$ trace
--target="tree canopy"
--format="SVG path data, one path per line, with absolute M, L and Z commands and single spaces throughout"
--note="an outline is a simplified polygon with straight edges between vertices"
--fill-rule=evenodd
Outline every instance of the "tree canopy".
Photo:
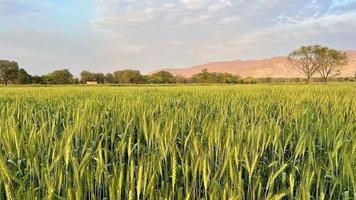
M 135 70 L 120 70 L 122 71 L 117 71 L 113 73 L 115 80 L 118 83 L 125 84 L 130 83 L 135 84 L 144 83 L 144 81 L 143 77 L 140 72 L 141 71 Z
M 47 75 L 45 75 L 45 82 L 52 84 L 70 84 L 75 83 L 75 78 L 74 80 L 73 76 L 68 69 L 65 69 L 61 70 L 57 70 Z
M 0 83 L 5 84 L 10 84 L 8 83 L 17 84 L 27 84 L 31 82 L 31 76 L 27 73 L 25 69 L 19 67 L 17 62 L 5 60 L 0 60 Z
M 235 75 L 228 73 L 224 73 L 210 72 L 209 73 L 207 69 L 203 69 L 201 73 L 196 74 L 192 77 L 193 81 L 193 82 L 200 83 L 237 83 L 240 81 L 241 77 L 237 75 Z
M 330 49 L 326 47 L 322 47 L 324 48 L 319 49 L 319 52 L 317 52 L 317 64 L 319 65 L 317 69 L 318 72 L 323 79 L 325 83 L 327 82 L 329 77 L 332 75 L 338 75 L 342 66 L 347 64 L 348 61 L 346 53 L 334 49 Z
M 308 46 L 304 46 L 290 53 L 288 57 L 293 64 L 295 69 L 306 76 L 306 82 L 309 83 L 316 72 L 318 72 L 323 79 L 325 83 L 326 83 L 330 75 L 337 74 L 341 66 L 347 64 L 347 57 L 345 52 L 340 51 L 319 45 L 312 45 Z
M 175 79 L 174 75 L 169 72 L 165 71 L 158 71 L 160 72 L 153 73 L 153 74 L 149 76 L 149 82 L 152 83 L 159 83 L 157 84 L 162 83 L 160 84 L 164 83 L 166 84 L 169 83 L 175 83 Z
M 105 76 L 105 83 L 116 83 L 115 78 L 113 74 L 114 73 L 106 73 Z
M 95 81 L 99 83 L 104 83 L 105 81 L 105 75 L 102 73 L 94 73 L 87 71 L 82 71 L 80 74 L 80 81 L 81 83 L 85 83 L 89 81 Z
M 305 75 L 307 79 L 307 83 L 309 83 L 317 70 L 319 66 L 316 61 L 317 56 L 316 56 L 318 52 L 321 47 L 320 45 L 315 45 L 311 46 L 303 46 L 300 48 L 290 53 L 288 57 L 290 61 L 292 61 L 296 70 Z

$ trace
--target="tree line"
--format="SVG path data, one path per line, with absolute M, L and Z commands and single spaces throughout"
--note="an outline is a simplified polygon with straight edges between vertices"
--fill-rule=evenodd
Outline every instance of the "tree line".
M 40 76 L 33 76 L 28 73 L 24 69 L 19 67 L 17 62 L 4 60 L 0 60 L 0 83 L 3 84 L 85 84 L 90 81 L 96 82 L 99 84 L 172 84 L 205 83 L 238 83 L 246 81 L 239 76 L 228 73 L 223 73 L 209 72 L 204 70 L 190 78 L 186 78 L 181 76 L 175 76 L 171 73 L 166 71 L 161 71 L 148 75 L 143 75 L 137 70 L 121 70 L 110 73 L 96 73 L 88 71 L 82 71 L 79 78 L 75 78 L 71 72 L 67 69 L 56 70 L 48 74 Z M 245 80 L 249 82 L 249 79 Z
M 143 75 L 137 70 L 121 70 L 110 73 L 96 73 L 88 71 L 82 71 L 79 78 L 75 78 L 68 69 L 56 70 L 48 74 L 40 76 L 33 76 L 27 73 L 25 69 L 19 67 L 18 62 L 4 60 L 0 60 L 0 84 L 84 84 L 90 81 L 94 81 L 100 84 L 179 84 L 200 83 L 204 84 L 209 83 L 230 83 L 228 84 L 245 83 L 251 84 L 256 83 L 272 83 L 295 82 L 307 81 L 307 83 L 314 81 L 326 82 L 331 79 L 334 81 L 356 81 L 356 71 L 353 78 L 334 78 L 338 74 L 342 66 L 346 64 L 348 60 L 345 52 L 318 45 L 312 45 L 310 46 L 304 46 L 290 53 L 288 57 L 296 70 L 305 75 L 305 79 L 297 78 L 288 79 L 286 78 L 256 78 L 250 77 L 242 78 L 238 75 L 227 73 L 209 72 L 206 68 L 199 73 L 194 75 L 190 78 L 186 78 L 181 76 L 175 76 L 169 72 L 165 71 L 161 71 L 148 75 Z M 316 78 L 312 77 L 318 72 L 320 77 Z
M 205 69 L 199 73 L 194 75 L 190 78 L 186 78 L 182 76 L 175 76 L 171 73 L 166 71 L 159 71 L 149 75 L 143 75 L 137 70 L 122 70 L 104 74 L 102 73 L 95 73 L 88 71 L 82 71 L 80 74 L 80 78 L 78 82 L 84 84 L 90 81 L 94 81 L 100 84 L 108 83 L 109 84 L 178 84 L 201 83 L 229 83 L 231 84 L 252 82 L 249 80 L 252 78 L 242 79 L 239 75 L 235 75 L 230 73 L 225 73 L 209 72 Z

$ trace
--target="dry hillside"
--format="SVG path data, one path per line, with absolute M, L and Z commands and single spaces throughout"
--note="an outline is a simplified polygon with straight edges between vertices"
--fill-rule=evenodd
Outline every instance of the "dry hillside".
M 257 60 L 248 60 L 244 61 L 240 60 L 232 61 L 217 62 L 213 62 L 201 65 L 191 67 L 187 68 L 167 68 L 162 70 L 168 71 L 175 75 L 180 75 L 186 77 L 190 77 L 200 72 L 204 69 L 206 69 L 210 72 L 227 72 L 240 75 L 240 76 L 245 77 L 251 76 L 256 78 L 261 77 L 272 77 L 276 78 L 281 77 L 289 78 L 296 77 L 303 77 L 303 75 L 298 73 L 293 67 L 286 57 L 282 56 L 265 59 Z M 349 77 L 353 76 L 356 71 L 356 50 L 351 51 L 347 51 L 349 58 L 349 64 L 342 68 L 340 76 L 345 77 Z

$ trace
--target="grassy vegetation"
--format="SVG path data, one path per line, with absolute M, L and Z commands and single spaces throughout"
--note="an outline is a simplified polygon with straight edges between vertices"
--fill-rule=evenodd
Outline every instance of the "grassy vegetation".
M 135 87 L 24 87 L 0 88 L 0 199 L 171 199 L 311 199 L 354 199 L 356 195 L 356 84 L 332 84 L 328 85 L 273 85 L 199 86 Z

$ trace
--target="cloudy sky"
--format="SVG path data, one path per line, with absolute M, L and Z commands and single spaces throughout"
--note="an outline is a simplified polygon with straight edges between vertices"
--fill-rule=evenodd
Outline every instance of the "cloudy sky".
M 144 72 L 148 72 L 163 67 L 182 67 L 205 63 L 211 61 L 246 59 L 256 59 L 280 55 L 285 55 L 292 50 L 302 45 L 317 43 L 340 49 L 356 49 L 356 0 L 60 0 L 0 0 L 0 59 L 15 60 L 32 74 L 41 74 L 50 72 L 55 69 L 68 68 L 76 75 L 83 69 L 94 71 L 108 72 L 126 68 L 138 69 Z

